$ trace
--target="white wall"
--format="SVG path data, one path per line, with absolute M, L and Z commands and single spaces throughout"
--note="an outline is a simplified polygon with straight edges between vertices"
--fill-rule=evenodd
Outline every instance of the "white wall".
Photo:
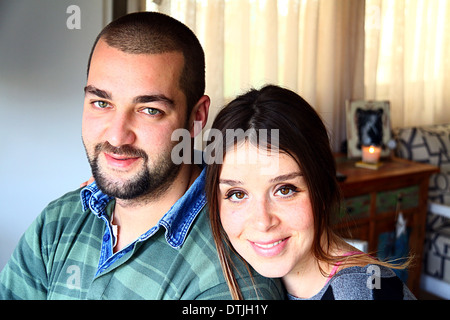
M 103 26 L 103 0 L 0 0 L 0 208 L 0 270 L 4 267 L 20 237 L 29 225 L 48 203 L 69 191 L 78 188 L 79 184 L 90 177 L 90 169 L 87 162 L 81 138 L 81 121 L 87 61 L 93 41 Z M 81 29 L 68 30 L 66 22 L 71 15 L 65 12 L 70 5 L 78 5 L 81 13 Z

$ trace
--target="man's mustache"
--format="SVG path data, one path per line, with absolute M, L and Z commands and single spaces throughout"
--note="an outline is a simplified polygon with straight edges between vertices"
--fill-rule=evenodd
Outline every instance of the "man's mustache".
M 95 151 L 97 155 L 101 153 L 99 152 L 104 152 L 117 155 L 126 156 L 131 158 L 135 158 L 139 157 L 146 161 L 148 158 L 148 156 L 145 151 L 135 148 L 130 145 L 124 145 L 119 147 L 115 147 L 110 144 L 110 143 L 106 141 L 97 145 L 95 148 Z

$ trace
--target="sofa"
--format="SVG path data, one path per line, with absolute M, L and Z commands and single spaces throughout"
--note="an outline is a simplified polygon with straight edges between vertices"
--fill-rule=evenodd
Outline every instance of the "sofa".
M 395 129 L 393 133 L 397 144 L 396 149 L 396 156 L 414 161 L 431 164 L 440 167 L 440 172 L 431 176 L 429 183 L 429 201 L 426 230 L 426 238 L 424 248 L 423 273 L 421 279 L 421 289 L 445 299 L 450 299 L 450 123 L 448 124 L 421 126 Z

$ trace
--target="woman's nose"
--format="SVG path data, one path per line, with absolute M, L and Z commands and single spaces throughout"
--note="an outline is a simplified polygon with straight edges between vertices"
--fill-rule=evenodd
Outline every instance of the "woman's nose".
M 254 228 L 260 231 L 265 232 L 269 231 L 269 230 L 278 225 L 280 221 L 276 213 L 274 212 L 270 201 L 264 199 L 260 199 L 256 204 L 252 206 L 252 213 L 250 221 Z

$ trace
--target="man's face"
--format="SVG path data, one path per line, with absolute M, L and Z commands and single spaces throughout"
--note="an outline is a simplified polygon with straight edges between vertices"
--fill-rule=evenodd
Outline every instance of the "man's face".
M 171 141 L 171 134 L 175 129 L 184 128 L 187 120 L 186 109 L 186 99 L 178 84 L 184 63 L 183 55 L 179 52 L 171 52 L 160 54 L 128 54 L 108 45 L 101 39 L 97 44 L 92 57 L 85 94 L 82 131 L 83 141 L 94 177 L 101 190 L 107 194 L 120 199 L 133 199 L 144 195 L 157 197 L 170 186 L 178 172 L 179 167 L 173 163 L 170 156 L 172 148 L 177 142 Z

